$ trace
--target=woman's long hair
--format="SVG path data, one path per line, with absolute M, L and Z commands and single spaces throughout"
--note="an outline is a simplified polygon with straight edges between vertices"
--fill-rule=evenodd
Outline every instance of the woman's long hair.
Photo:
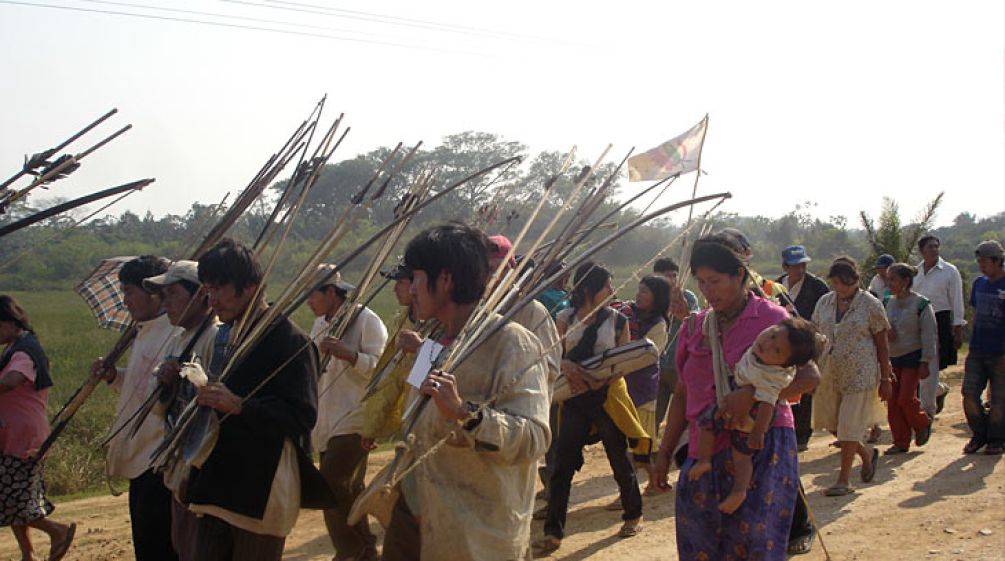
M 601 265 L 588 261 L 579 266 L 576 270 L 573 280 L 574 287 L 570 298 L 571 307 L 578 310 L 590 304 L 597 293 L 604 288 L 609 279 L 613 276 L 610 271 Z
M 644 313 L 645 319 L 652 318 L 660 318 L 669 326 L 670 322 L 669 315 L 670 297 L 669 299 L 670 286 L 669 281 L 664 277 L 660 275 L 648 275 L 641 280 L 640 284 L 645 285 L 653 295 L 653 299 L 651 309 Z

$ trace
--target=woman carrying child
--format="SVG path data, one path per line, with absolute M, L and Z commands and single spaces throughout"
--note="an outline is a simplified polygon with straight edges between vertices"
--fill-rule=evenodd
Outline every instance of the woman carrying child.
M 751 485 L 745 499 L 733 513 L 722 512 L 718 506 L 732 490 L 734 477 L 729 468 L 731 458 L 729 434 L 723 433 L 716 439 L 709 473 L 693 481 L 689 476 L 697 461 L 698 448 L 693 446 L 681 470 L 676 498 L 677 543 L 679 559 L 727 559 L 742 555 L 767 561 L 784 561 L 798 488 L 798 455 L 792 412 L 788 404 L 782 401 L 775 406 L 774 418 L 763 437 L 763 447 L 752 459 Z M 687 317 L 678 336 L 676 363 L 680 378 L 672 397 L 666 429 L 657 454 L 656 469 L 658 482 L 664 490 L 670 486 L 665 480 L 674 448 L 685 430 L 690 430 L 690 442 L 699 442 L 698 417 L 716 401 L 716 370 L 734 369 L 762 331 L 787 319 L 788 311 L 747 289 L 748 273 L 738 243 L 730 236 L 719 234 L 702 238 L 694 244 L 690 262 L 692 273 L 711 308 Z M 730 429 L 751 410 L 755 403 L 755 391 L 750 385 L 726 393 L 718 414 Z M 814 389 L 819 379 L 815 368 L 799 368 L 793 381 L 778 396 L 782 400 Z M 683 317 L 689 312 L 680 290 L 676 288 L 670 305 L 675 317 Z M 707 336 L 706 324 L 719 336 Z

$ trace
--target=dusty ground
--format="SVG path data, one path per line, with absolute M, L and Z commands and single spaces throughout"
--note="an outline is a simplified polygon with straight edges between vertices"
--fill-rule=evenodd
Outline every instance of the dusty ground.
M 837 498 L 823 497 L 822 490 L 835 480 L 838 458 L 826 435 L 816 435 L 802 462 L 802 478 L 832 560 L 1005 560 L 1005 460 L 984 456 L 964 456 L 959 453 L 969 434 L 960 407 L 958 371 L 949 376 L 953 390 L 930 443 L 920 452 L 882 459 L 875 482 L 861 486 L 856 494 Z M 586 469 L 575 481 L 568 523 L 569 535 L 554 559 L 575 560 L 591 559 L 610 560 L 629 558 L 634 561 L 676 559 L 672 494 L 645 499 L 645 530 L 637 537 L 622 541 L 614 536 L 620 524 L 620 514 L 602 508 L 616 497 L 616 488 L 600 448 L 589 449 Z M 58 505 L 54 518 L 61 521 L 74 520 L 79 524 L 77 541 L 65 560 L 132 560 L 126 496 L 90 498 Z M 287 544 L 285 560 L 319 561 L 331 559 L 333 553 L 318 512 L 304 511 Z M 0 559 L 19 559 L 16 543 L 9 532 L 0 536 Z M 813 552 L 801 558 L 807 561 L 826 559 L 818 541 Z M 47 553 L 47 539 L 37 533 L 40 553 Z M 373 459 L 373 467 L 387 461 L 387 453 Z M 889 434 L 885 432 L 880 447 L 889 446 Z M 537 521 L 533 530 L 538 537 L 542 523 Z

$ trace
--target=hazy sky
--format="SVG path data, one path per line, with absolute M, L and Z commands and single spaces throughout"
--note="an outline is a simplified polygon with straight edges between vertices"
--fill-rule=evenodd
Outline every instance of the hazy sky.
M 114 106 L 121 110 L 101 131 L 132 123 L 135 129 L 86 160 L 82 169 L 48 193 L 70 197 L 146 176 L 158 181 L 116 208 L 158 214 L 184 212 L 193 201 L 211 202 L 244 185 L 325 92 L 328 117 L 343 111 L 352 129 L 336 160 L 400 141 L 434 145 L 445 135 L 471 129 L 492 132 L 541 150 L 565 150 L 576 144 L 582 157 L 593 160 L 607 143 L 615 144 L 610 159 L 618 159 L 633 145 L 642 152 L 689 128 L 707 112 L 711 116 L 703 159 L 702 193 L 732 190 L 731 212 L 780 216 L 802 201 L 813 201 L 818 216 L 877 213 L 883 195 L 895 197 L 910 217 L 942 189 L 948 193 L 937 221 L 943 225 L 965 210 L 983 216 L 1005 210 L 1005 3 L 998 1 L 694 2 L 544 2 L 253 0 L 0 1 L 0 100 L 0 174 L 4 179 L 19 168 L 23 154 L 48 148 Z M 689 195 L 691 175 L 666 197 Z M 167 19 L 138 18 L 91 10 L 149 15 Z

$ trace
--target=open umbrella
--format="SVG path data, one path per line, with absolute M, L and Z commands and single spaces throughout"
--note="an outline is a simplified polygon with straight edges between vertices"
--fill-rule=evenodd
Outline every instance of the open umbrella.
M 97 319 L 100 327 L 111 329 L 122 332 L 129 326 L 131 319 L 129 314 L 124 305 L 123 295 L 118 278 L 118 274 L 122 266 L 127 262 L 133 260 L 134 256 L 125 256 L 104 259 L 93 272 L 86 277 L 75 289 L 86 302 Z

